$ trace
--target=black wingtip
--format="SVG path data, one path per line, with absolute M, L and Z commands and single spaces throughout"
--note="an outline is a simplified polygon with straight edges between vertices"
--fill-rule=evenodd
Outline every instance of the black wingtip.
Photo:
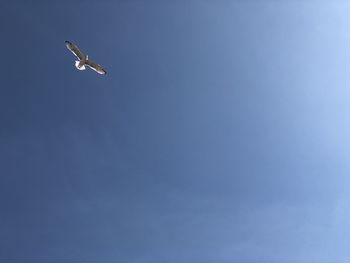
M 71 44 L 71 42 L 66 40 L 65 43 L 67 44 Z

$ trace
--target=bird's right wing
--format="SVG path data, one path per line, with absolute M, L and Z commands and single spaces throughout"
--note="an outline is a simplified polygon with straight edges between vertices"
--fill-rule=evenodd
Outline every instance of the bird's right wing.
M 72 43 L 68 41 L 65 41 L 66 45 L 66 46 L 79 60 L 83 60 L 84 59 L 84 55 L 82 53 L 77 47 L 77 46 Z
M 96 63 L 91 61 L 92 60 L 86 60 L 85 64 L 86 62 L 86 66 L 87 65 L 92 69 L 98 73 L 101 74 L 105 75 L 106 74 L 107 74 L 106 70 L 100 65 Z

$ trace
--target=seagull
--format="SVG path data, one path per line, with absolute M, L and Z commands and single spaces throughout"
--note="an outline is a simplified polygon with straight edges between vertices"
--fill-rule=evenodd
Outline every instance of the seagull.
M 88 59 L 88 55 L 85 56 L 78 48 L 77 46 L 69 41 L 65 41 L 66 46 L 78 59 L 79 60 L 75 61 L 75 65 L 78 70 L 86 70 L 85 65 L 89 66 L 92 69 L 98 73 L 103 75 L 107 74 L 106 70 L 104 70 L 102 66 Z

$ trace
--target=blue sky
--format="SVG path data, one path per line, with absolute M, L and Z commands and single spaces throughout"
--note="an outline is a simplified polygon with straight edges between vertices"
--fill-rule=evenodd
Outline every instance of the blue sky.
M 350 5 L 343 1 L 138 1 L 78 0 L 38 1 L 5 1 L 0 3 L 1 63 L 0 96 L 0 262 L 28 262 L 93 262 L 171 263 L 180 262 L 307 263 L 349 262 L 350 197 L 349 193 L 350 121 L 350 66 Z M 90 70 L 80 72 L 75 69 L 73 56 L 65 47 L 64 40 L 70 40 L 108 71 L 108 76 L 101 76 Z

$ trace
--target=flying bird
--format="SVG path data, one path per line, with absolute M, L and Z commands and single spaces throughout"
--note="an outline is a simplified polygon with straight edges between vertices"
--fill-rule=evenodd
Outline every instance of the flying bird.
M 104 74 L 103 75 L 107 74 L 106 70 L 100 65 L 88 59 L 88 55 L 85 56 L 78 48 L 77 46 L 69 41 L 65 41 L 66 47 L 76 56 L 78 60 L 76 62 L 75 60 L 75 65 L 78 70 L 84 70 L 86 69 L 85 65 L 88 66 L 95 71 L 100 74 Z

